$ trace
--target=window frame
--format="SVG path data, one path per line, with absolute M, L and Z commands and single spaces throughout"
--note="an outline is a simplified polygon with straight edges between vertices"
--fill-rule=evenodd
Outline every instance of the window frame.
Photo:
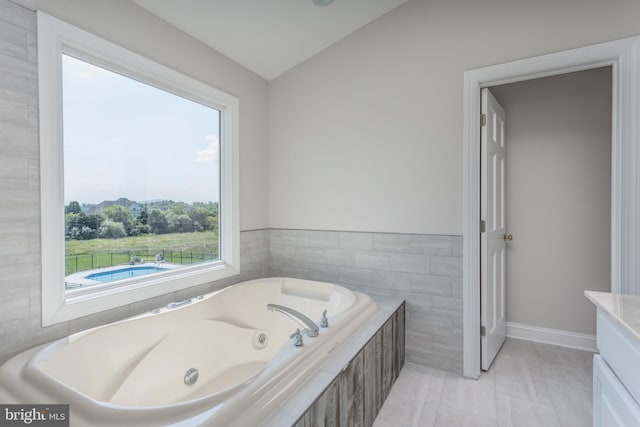
M 239 232 L 239 100 L 235 97 L 42 12 L 37 11 L 40 136 L 41 252 L 42 256 L 42 325 L 47 326 L 122 306 L 146 299 L 227 278 L 240 273 Z M 64 186 L 64 164 L 62 106 L 62 53 L 69 54 L 77 58 L 221 111 L 219 233 L 220 257 L 219 261 L 181 268 L 170 274 L 143 276 L 138 280 L 126 282 L 119 286 L 97 287 L 93 290 L 69 295 L 65 293 Z

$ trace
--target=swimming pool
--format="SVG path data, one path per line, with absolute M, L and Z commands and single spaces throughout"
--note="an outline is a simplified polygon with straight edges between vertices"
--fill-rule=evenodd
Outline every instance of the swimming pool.
M 168 270 L 167 268 L 163 268 L 152 266 L 133 266 L 131 267 L 127 267 L 115 270 L 111 270 L 87 275 L 85 278 L 105 283 L 118 280 L 145 275 Z

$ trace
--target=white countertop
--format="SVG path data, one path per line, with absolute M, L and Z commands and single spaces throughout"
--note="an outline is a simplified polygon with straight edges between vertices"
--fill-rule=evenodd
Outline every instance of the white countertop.
M 630 333 L 636 340 L 640 341 L 640 296 L 608 293 L 606 292 L 584 291 L 585 296 L 599 308 L 605 312 L 615 321 Z

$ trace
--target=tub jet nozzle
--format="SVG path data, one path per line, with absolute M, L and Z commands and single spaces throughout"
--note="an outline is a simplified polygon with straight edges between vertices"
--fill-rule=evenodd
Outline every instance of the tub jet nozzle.
M 185 374 L 184 379 L 184 383 L 189 386 L 194 384 L 197 381 L 199 373 L 197 369 L 193 368 L 190 368 Z

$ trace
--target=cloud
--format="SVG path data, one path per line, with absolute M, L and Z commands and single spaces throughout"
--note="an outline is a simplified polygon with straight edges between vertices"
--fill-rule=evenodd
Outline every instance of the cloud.
M 217 161 L 219 152 L 219 144 L 218 139 L 216 135 L 211 134 L 204 137 L 209 143 L 205 149 L 197 151 L 195 161 L 199 163 L 205 163 Z

